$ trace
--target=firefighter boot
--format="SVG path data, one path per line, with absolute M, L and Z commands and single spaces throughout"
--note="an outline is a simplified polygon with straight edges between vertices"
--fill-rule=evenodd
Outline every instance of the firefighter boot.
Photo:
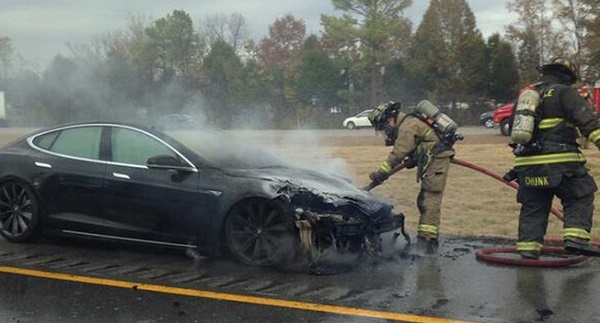
M 600 249 L 596 247 L 590 245 L 587 241 L 583 241 L 570 239 L 566 239 L 564 242 L 564 249 L 570 252 L 585 256 L 600 257 Z
M 539 252 L 541 251 L 518 251 L 518 254 L 522 257 L 520 258 L 531 260 L 535 260 L 539 259 L 541 253 Z
M 437 237 L 426 237 L 419 235 L 417 238 L 417 242 L 416 247 L 417 251 L 421 254 L 428 255 L 433 255 L 436 253 L 439 246 L 439 241 Z

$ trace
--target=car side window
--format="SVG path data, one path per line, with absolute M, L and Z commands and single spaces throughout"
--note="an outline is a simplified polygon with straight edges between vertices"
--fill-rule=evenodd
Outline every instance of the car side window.
M 67 129 L 46 134 L 38 137 L 34 140 L 34 144 L 44 149 L 60 154 L 89 159 L 99 159 L 100 145 L 102 127 L 94 126 L 92 127 L 82 127 Z
M 111 145 L 112 153 L 112 161 L 120 163 L 139 165 L 146 165 L 147 160 L 151 157 L 161 155 L 169 155 L 178 158 L 176 153 L 159 141 L 143 133 L 129 129 L 115 127 L 112 131 Z
M 37 137 L 33 140 L 33 144 L 39 147 L 44 149 L 49 150 L 51 145 L 53 144 L 55 140 L 58 136 L 60 132 L 61 131 L 57 131 L 49 133 Z
M 359 117 L 367 117 L 369 115 L 370 111 L 364 111 L 360 113 L 356 116 Z

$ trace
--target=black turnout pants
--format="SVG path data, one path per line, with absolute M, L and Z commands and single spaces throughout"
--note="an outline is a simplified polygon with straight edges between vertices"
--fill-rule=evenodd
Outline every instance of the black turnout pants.
M 536 241 L 542 243 L 547 230 L 548 218 L 554 196 L 558 197 L 562 203 L 564 214 L 564 228 L 576 228 L 583 229 L 589 232 L 591 231 L 594 206 L 594 193 L 597 189 L 594 179 L 586 173 L 581 175 L 573 176 L 564 175 L 558 186 L 550 188 L 529 188 L 520 186 L 517 196 L 517 201 L 522 204 L 519 219 L 519 241 Z

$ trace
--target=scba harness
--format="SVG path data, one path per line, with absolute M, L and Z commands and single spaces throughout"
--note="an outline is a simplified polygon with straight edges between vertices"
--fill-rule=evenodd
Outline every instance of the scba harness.
M 544 82 L 538 82 L 528 86 L 521 91 L 517 100 L 511 128 L 511 143 L 508 145 L 513 148 L 513 154 L 518 157 L 535 155 L 542 153 L 557 153 L 577 150 L 577 146 L 563 143 L 554 143 L 547 138 L 554 133 L 564 131 L 564 128 L 572 128 L 565 118 L 558 118 L 542 119 L 541 107 L 545 99 L 552 97 L 555 91 L 559 89 L 560 85 L 549 86 L 549 84 Z M 540 135 L 542 129 L 544 133 Z
M 436 133 L 441 140 L 447 147 L 451 148 L 455 142 L 464 138 L 461 134 L 456 133 L 458 126 L 455 121 L 436 107 L 430 102 L 426 100 L 421 100 L 413 111 L 407 113 L 405 117 L 399 121 L 399 125 L 409 116 L 413 116 L 428 124 Z M 402 106 L 401 102 L 389 102 L 378 106 L 369 114 L 368 119 L 374 127 L 376 131 L 383 131 L 386 135 L 386 146 L 393 145 L 397 137 L 397 127 L 390 127 L 388 120 L 391 117 L 396 117 Z
M 390 126 L 388 119 L 391 117 L 396 117 L 401 108 L 401 104 L 392 102 L 380 105 L 368 116 L 376 131 L 384 131 L 386 136 L 385 141 L 386 146 L 393 146 L 398 136 L 398 129 L 403 122 L 410 116 L 415 117 L 429 125 L 432 130 L 441 140 L 429 149 L 425 150 L 417 148 L 409 158 L 412 160 L 411 166 L 418 165 L 417 174 L 417 180 L 422 179 L 426 171 L 432 163 L 434 157 L 444 151 L 451 150 L 455 142 L 464 138 L 462 135 L 456 132 L 458 126 L 449 116 L 442 112 L 429 101 L 423 100 L 417 104 L 416 108 L 405 115 L 398 123 L 397 127 Z M 420 147 L 420 143 L 417 143 L 417 147 Z

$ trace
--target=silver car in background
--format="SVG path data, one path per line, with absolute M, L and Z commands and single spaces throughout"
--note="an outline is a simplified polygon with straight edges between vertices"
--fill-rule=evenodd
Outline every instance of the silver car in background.
M 372 127 L 372 125 L 368 118 L 368 116 L 373 110 L 374 109 L 369 109 L 363 111 L 356 115 L 352 117 L 346 118 L 343 122 L 343 127 L 348 129 L 351 130 L 357 129 L 363 127 Z

